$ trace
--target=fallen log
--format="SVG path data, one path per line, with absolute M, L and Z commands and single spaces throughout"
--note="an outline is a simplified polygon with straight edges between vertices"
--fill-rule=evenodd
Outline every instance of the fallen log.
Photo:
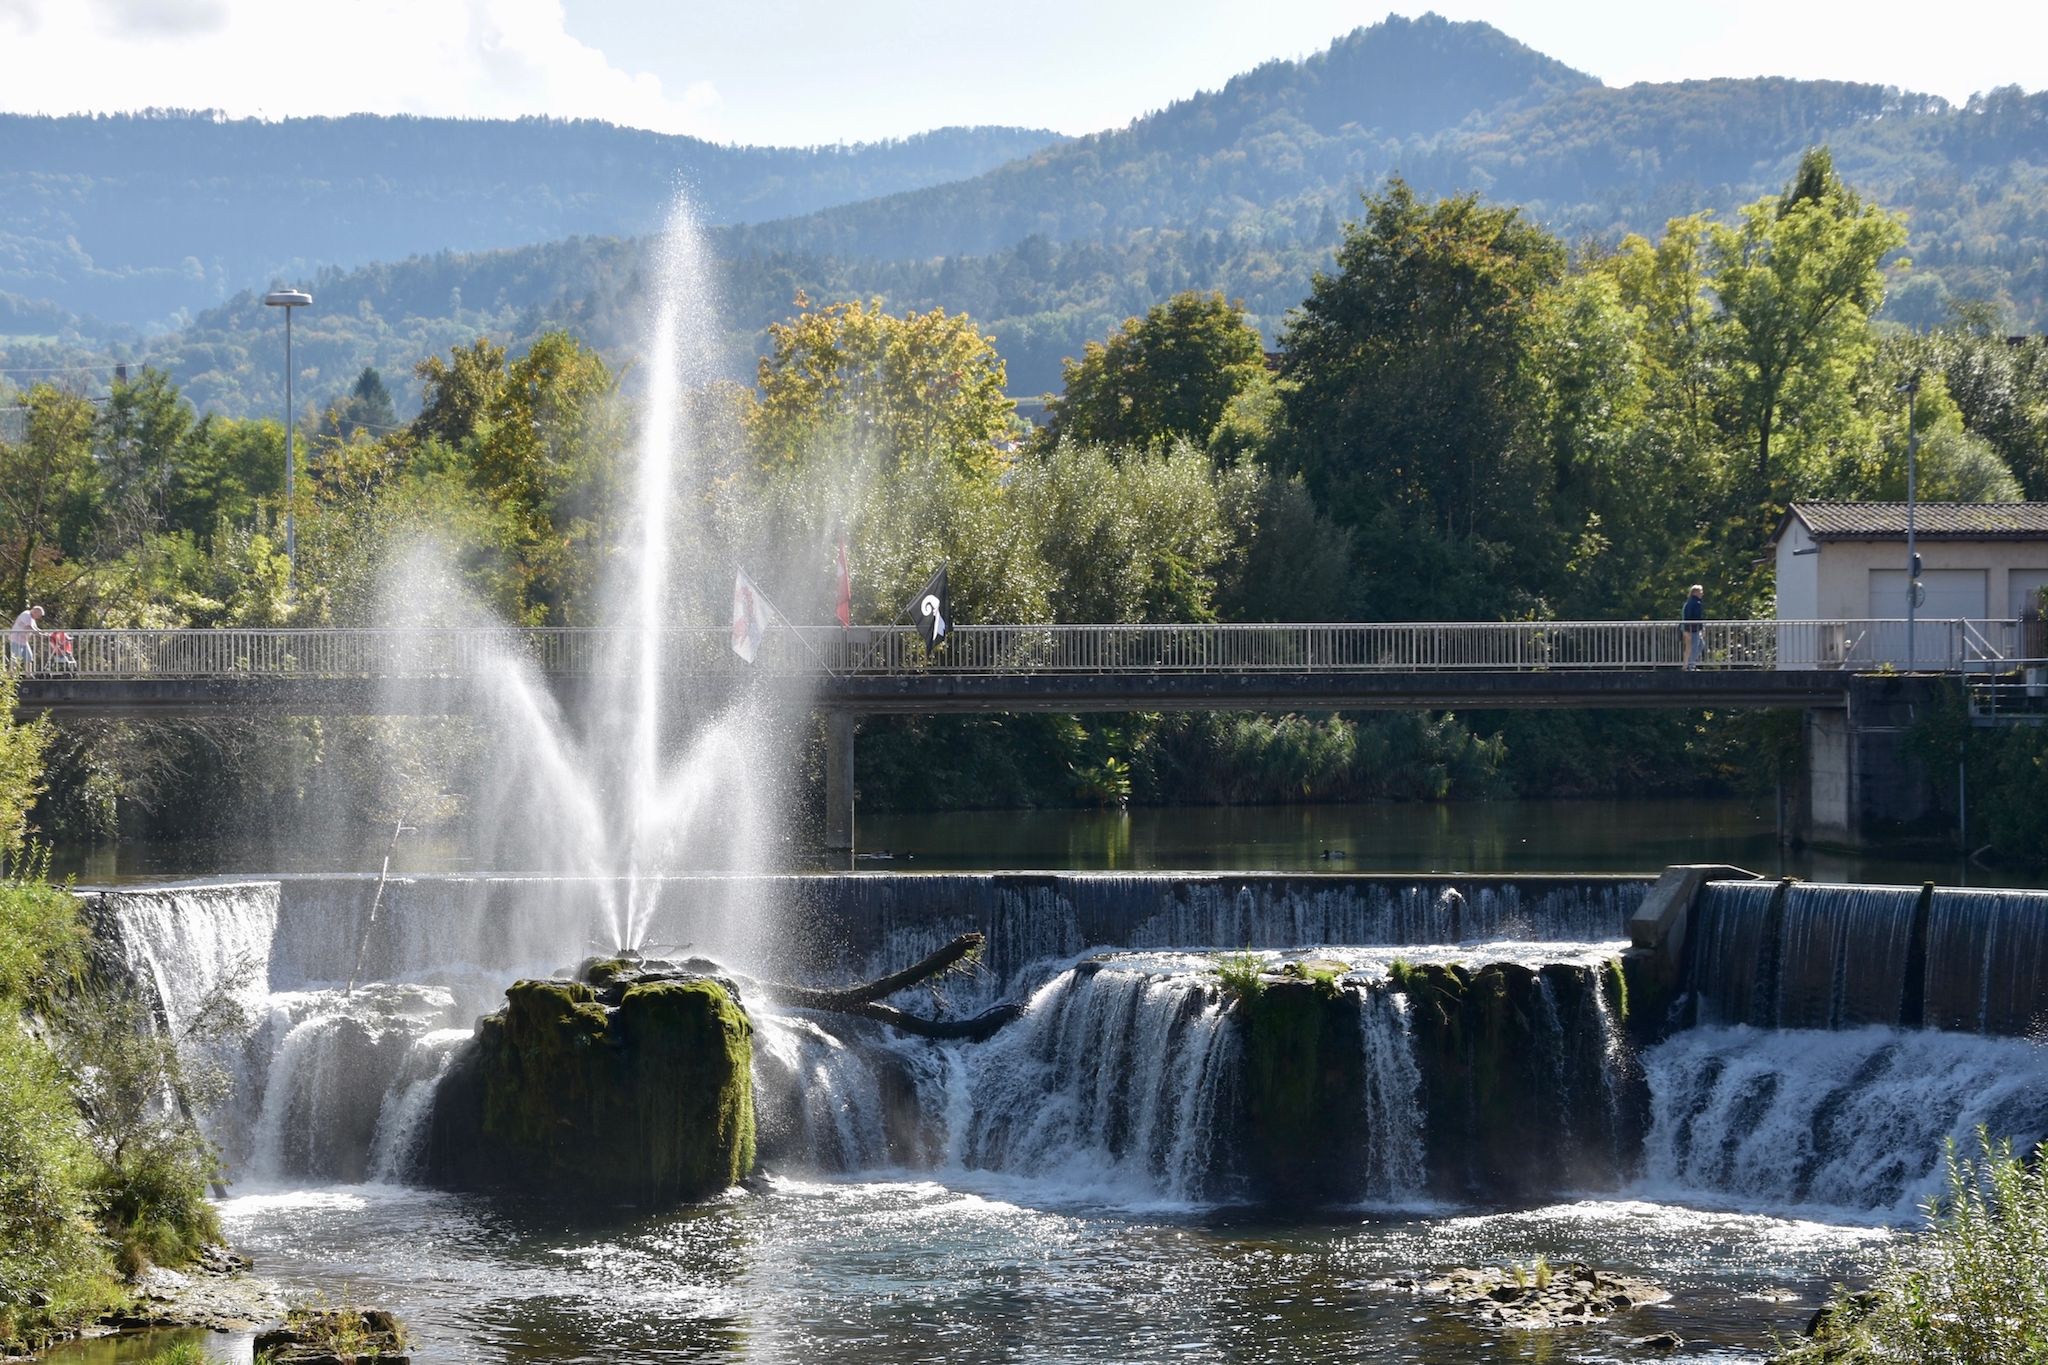
M 761 989 L 773 1001 L 786 1006 L 852 1015 L 875 1020 L 915 1035 L 935 1039 L 961 1039 L 980 1042 L 1023 1013 L 1022 1004 L 1000 1005 L 968 1019 L 948 1020 L 928 1019 L 877 1003 L 905 989 L 948 974 L 978 960 L 985 945 L 985 935 L 968 932 L 909 967 L 876 980 L 844 988 L 825 990 L 774 982 L 761 982 Z

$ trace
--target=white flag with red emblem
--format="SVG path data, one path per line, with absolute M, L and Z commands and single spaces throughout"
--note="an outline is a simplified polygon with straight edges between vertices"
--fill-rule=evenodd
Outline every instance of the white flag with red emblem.
M 767 626 L 770 608 L 762 594 L 742 569 L 737 574 L 734 593 L 731 643 L 733 651 L 748 663 L 754 662 Z

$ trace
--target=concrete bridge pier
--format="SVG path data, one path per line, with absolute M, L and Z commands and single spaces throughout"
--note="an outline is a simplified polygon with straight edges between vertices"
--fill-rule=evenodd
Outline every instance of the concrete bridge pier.
M 825 786 L 826 790 L 825 845 L 828 851 L 851 853 L 854 847 L 855 827 L 855 746 L 856 716 L 848 710 L 833 710 L 825 713 Z
M 1805 712 L 1804 749 L 1806 776 L 1801 824 L 1805 838 L 1818 845 L 1855 849 L 1891 844 L 1903 837 L 1935 838 L 1948 832 L 1949 816 L 1942 807 L 1946 784 L 1931 782 L 1906 747 L 1908 731 L 1937 702 L 1944 679 L 1922 675 L 1864 674 L 1849 678 L 1845 707 Z

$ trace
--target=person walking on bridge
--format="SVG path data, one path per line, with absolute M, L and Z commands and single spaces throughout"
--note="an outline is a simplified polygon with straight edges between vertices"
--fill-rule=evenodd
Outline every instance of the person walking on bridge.
M 21 668 L 24 674 L 30 673 L 33 663 L 32 638 L 42 630 L 39 623 L 45 613 L 44 608 L 38 605 L 32 605 L 15 618 L 9 634 L 9 659 Z
M 1691 586 L 1682 610 L 1683 628 L 1686 640 L 1685 670 L 1696 671 L 1704 656 L 1704 585 L 1695 584 Z

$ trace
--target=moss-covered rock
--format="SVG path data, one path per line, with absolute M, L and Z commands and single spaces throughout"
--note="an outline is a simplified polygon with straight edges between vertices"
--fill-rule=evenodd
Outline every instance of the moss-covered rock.
M 1637 1158 L 1648 1107 L 1640 1072 L 1620 1033 L 1620 975 L 1604 968 L 1552 963 L 1539 970 L 1508 962 L 1474 969 L 1437 963 L 1403 968 L 1395 983 L 1410 996 L 1416 1052 L 1423 1083 L 1429 1175 L 1433 1193 L 1449 1198 L 1513 1199 L 1576 1189 L 1612 1187 L 1625 1177 Z
M 1359 999 L 1354 991 L 1305 973 L 1263 981 L 1261 988 L 1241 997 L 1244 1026 L 1245 1167 L 1254 1197 L 1266 1202 L 1297 1205 L 1348 1202 L 1361 1198 L 1368 1165 L 1364 1159 L 1365 1075 Z
M 474 1040 L 453 1063 L 437 1094 L 428 1159 L 430 1179 L 450 1188 L 509 1188 L 550 1195 L 658 1207 L 707 1197 L 730 1187 L 752 1170 L 755 1152 L 750 1024 L 726 982 L 695 975 L 623 982 L 608 974 L 606 996 L 581 981 L 520 981 L 508 990 L 506 1009 L 480 1020 Z

